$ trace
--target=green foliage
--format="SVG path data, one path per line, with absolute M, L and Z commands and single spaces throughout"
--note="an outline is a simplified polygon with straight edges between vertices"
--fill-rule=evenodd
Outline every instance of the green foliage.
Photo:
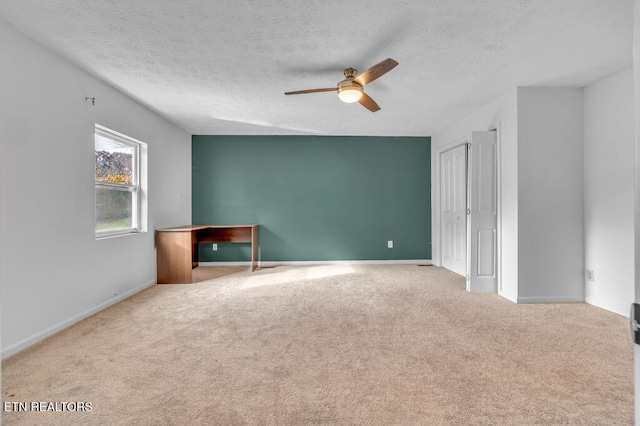
M 132 184 L 132 155 L 130 154 L 119 152 L 95 151 L 95 180 L 113 183 L 117 183 Z

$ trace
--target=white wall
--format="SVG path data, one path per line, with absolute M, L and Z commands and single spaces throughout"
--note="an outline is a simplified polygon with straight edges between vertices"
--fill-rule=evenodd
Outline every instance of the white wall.
M 191 223 L 191 136 L 126 96 L 21 35 L 4 22 L 0 20 L 0 58 L 0 137 L 1 147 L 0 170 L 0 273 L 2 356 L 7 356 L 155 282 L 154 229 Z M 94 126 L 95 122 L 147 143 L 149 178 L 148 232 L 96 241 L 94 237 Z M 85 101 L 85 97 L 97 97 L 95 106 Z
M 439 170 L 439 153 L 464 141 L 470 131 L 498 128 L 498 172 L 500 176 L 498 184 L 499 293 L 507 299 L 518 302 L 577 301 L 584 300 L 583 268 L 584 264 L 583 246 L 583 89 L 518 88 L 460 120 L 432 137 L 432 154 L 433 258 L 434 264 L 440 265 Z
M 585 302 L 627 316 L 634 293 L 634 235 L 631 231 L 634 227 L 634 173 L 635 163 L 633 70 L 629 68 L 585 87 L 584 109 L 585 123 L 584 147 L 585 223 L 585 267 L 594 271 L 595 281 L 585 281 Z
M 517 281 L 518 275 L 518 218 L 517 187 L 518 183 L 517 108 L 517 92 L 515 89 L 434 135 L 432 139 L 432 242 L 432 258 L 434 264 L 440 265 L 440 212 L 439 175 L 440 153 L 458 144 L 466 141 L 469 133 L 476 130 L 498 129 L 498 165 L 502 177 L 498 190 L 498 236 L 502 257 L 499 267 L 499 294 L 515 302 L 518 295 Z
M 518 88 L 518 235 L 518 302 L 568 302 L 584 300 L 584 266 L 583 209 L 584 201 L 583 178 L 583 88 Z

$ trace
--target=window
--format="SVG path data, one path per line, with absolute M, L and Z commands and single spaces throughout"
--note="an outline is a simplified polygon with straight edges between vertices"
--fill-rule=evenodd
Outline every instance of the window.
M 95 129 L 95 236 L 99 238 L 140 232 L 144 231 L 142 210 L 143 188 L 141 184 L 144 180 L 142 155 L 146 150 L 146 144 L 96 124 Z

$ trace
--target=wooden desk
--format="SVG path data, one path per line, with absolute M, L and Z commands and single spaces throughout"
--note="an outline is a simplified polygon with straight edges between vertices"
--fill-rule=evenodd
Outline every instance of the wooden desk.
M 156 230 L 157 276 L 157 283 L 192 283 L 192 269 L 198 266 L 198 243 L 203 242 L 236 242 L 251 243 L 252 253 L 251 268 L 252 272 L 257 268 L 258 254 L 258 225 L 188 225 L 179 227 Z

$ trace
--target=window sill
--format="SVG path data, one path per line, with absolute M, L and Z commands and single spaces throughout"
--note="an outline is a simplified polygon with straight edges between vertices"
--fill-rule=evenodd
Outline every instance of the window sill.
M 97 240 L 101 240 L 119 237 L 121 237 L 133 235 L 137 235 L 141 234 L 146 233 L 146 231 L 138 230 L 132 230 L 134 231 L 122 232 L 110 232 L 96 233 L 95 235 L 95 239 Z

